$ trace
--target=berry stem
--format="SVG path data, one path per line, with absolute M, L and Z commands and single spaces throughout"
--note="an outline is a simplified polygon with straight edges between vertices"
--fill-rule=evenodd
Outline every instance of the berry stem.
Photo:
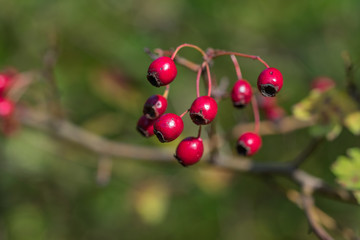
M 199 47 L 195 45 L 191 44 L 184 43 L 184 44 L 179 45 L 172 54 L 171 57 L 172 60 L 174 60 L 176 56 L 177 53 L 184 47 L 188 47 L 193 48 L 200 52 L 203 56 L 204 62 L 201 66 L 201 70 L 203 68 L 203 64 L 205 64 L 206 69 L 208 78 L 208 96 L 212 95 L 211 94 L 211 79 L 210 68 L 208 62 L 208 55 Z
M 186 110 L 185 112 L 180 115 L 180 119 L 181 118 L 190 110 Z
M 197 138 L 200 138 L 201 134 L 201 131 L 202 127 L 201 126 L 203 125 L 199 125 L 199 128 Z
M 166 85 L 166 88 L 163 94 L 163 96 L 166 100 L 168 97 L 170 87 L 170 85 Z
M 248 58 L 252 59 L 257 60 L 263 64 L 268 68 L 269 68 L 269 65 L 260 57 L 255 55 L 251 55 L 235 52 L 226 51 L 222 50 L 212 50 L 210 57 L 213 58 L 219 57 L 220 56 L 229 55 L 233 55 L 241 57 Z
M 204 61 L 198 71 L 196 82 L 197 96 L 198 97 L 200 97 L 200 89 L 199 91 L 200 80 L 201 74 L 204 67 L 205 65 L 206 69 L 208 78 L 208 96 L 212 95 L 211 94 L 211 89 L 212 85 L 210 69 L 206 61 Z
M 196 81 L 196 89 L 197 97 L 200 97 L 200 86 L 199 88 L 200 83 L 200 79 L 203 68 L 201 66 L 198 70 Z
M 230 55 L 234 65 L 238 80 L 242 79 L 242 75 L 241 70 L 239 64 L 235 55 Z
M 253 95 L 251 100 L 253 112 L 254 114 L 254 119 L 255 123 L 254 132 L 258 134 L 260 129 L 260 119 L 259 110 L 257 102 L 256 97 L 257 96 Z
M 208 78 L 208 95 L 210 98 L 211 92 L 212 83 L 210 69 L 208 64 L 205 60 L 205 64 Z
M 191 44 L 184 43 L 184 44 L 179 45 L 175 50 L 172 55 L 171 58 L 173 60 L 174 60 L 176 55 L 179 51 L 181 48 L 185 47 L 189 47 L 193 48 L 197 50 L 203 55 L 203 56 L 205 60 L 207 56 L 205 52 L 199 47 L 195 45 Z

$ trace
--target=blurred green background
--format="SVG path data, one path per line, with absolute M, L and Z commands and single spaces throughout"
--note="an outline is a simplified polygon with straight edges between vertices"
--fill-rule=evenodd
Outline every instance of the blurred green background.
M 311 78 L 321 75 L 332 77 L 340 88 L 344 87 L 344 64 L 340 53 L 347 50 L 359 68 L 360 50 L 360 0 L 285 1 L 245 0 L 241 1 L 191 0 L 166 1 L 162 0 L 0 0 L 0 68 L 12 66 L 21 71 L 42 70 L 44 54 L 55 38 L 58 56 L 55 74 L 63 106 L 69 119 L 78 125 L 108 138 L 129 143 L 175 149 L 177 142 L 161 145 L 154 139 L 144 139 L 135 130 L 137 119 L 141 116 L 142 106 L 147 97 L 163 91 L 150 86 L 145 77 L 151 59 L 144 52 L 144 47 L 166 49 L 173 48 L 185 42 L 195 44 L 205 49 L 209 47 L 259 55 L 272 66 L 279 68 L 286 79 L 278 101 L 290 114 L 292 105 L 308 95 Z M 308 233 L 308 227 L 304 213 L 257 177 L 216 171 L 199 166 L 183 169 L 174 161 L 171 165 L 140 162 L 129 159 L 113 159 L 111 180 L 103 186 L 96 183 L 96 175 L 99 156 L 31 128 L 23 127 L 14 136 L 0 138 L 0 239 L 210 239 L 285 239 L 317 239 Z M 311 139 L 306 129 L 288 134 L 264 137 L 264 146 L 254 161 L 290 161 Z M 305 165 L 305 169 L 331 183 L 335 179 L 328 167 L 349 147 L 359 146 L 359 139 L 345 130 L 337 140 L 323 144 Z M 182 67 L 178 67 L 179 74 L 171 89 L 169 111 L 180 114 L 189 106 L 195 95 L 194 87 L 196 74 Z M 317 204 L 330 215 L 354 229 L 360 234 L 360 212 L 358 208 L 318 197 Z M 221 103 L 218 118 L 225 134 L 239 121 L 252 121 L 250 109 L 241 112 L 233 110 L 227 100 Z M 22 98 L 21 103 L 40 108 L 46 101 L 46 83 L 40 79 Z M 225 76 L 235 82 L 235 74 L 230 58 L 218 58 L 211 71 L 219 79 Z M 239 59 L 244 77 L 254 84 L 263 66 L 254 60 Z M 192 50 L 183 50 L 180 54 L 198 63 L 202 58 Z M 196 129 L 187 118 L 183 137 L 195 134 Z

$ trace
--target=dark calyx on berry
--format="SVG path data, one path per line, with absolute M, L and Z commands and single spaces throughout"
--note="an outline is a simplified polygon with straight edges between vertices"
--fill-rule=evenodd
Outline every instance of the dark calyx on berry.
M 249 154 L 250 148 L 248 146 L 247 147 L 245 143 L 241 142 L 240 142 L 237 144 L 237 148 L 236 146 L 237 152 L 241 155 L 246 156 Z
M 151 84 L 152 85 L 156 87 L 158 87 L 162 86 L 160 81 L 159 80 L 157 75 L 159 75 L 155 72 L 148 72 L 147 77 L 148 80 Z
M 144 106 L 144 108 L 143 112 L 147 118 L 152 119 L 156 119 L 158 116 L 157 112 L 154 106 Z
M 193 122 L 198 125 L 205 125 L 209 123 L 210 121 L 205 118 L 202 113 L 202 109 L 200 112 L 190 113 L 190 116 Z
M 161 132 L 154 129 L 154 133 L 157 137 L 160 142 L 163 143 L 167 142 L 164 137 L 162 133 Z
M 261 85 L 260 90 L 263 96 L 268 97 L 275 97 L 277 93 L 279 88 L 274 86 L 275 85 L 269 84 L 263 84 L 265 85 Z

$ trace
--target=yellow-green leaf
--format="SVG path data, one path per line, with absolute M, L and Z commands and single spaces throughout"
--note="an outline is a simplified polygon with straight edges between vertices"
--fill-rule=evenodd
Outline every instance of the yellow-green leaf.
M 335 175 L 339 184 L 354 192 L 355 196 L 360 204 L 360 148 L 352 148 L 347 150 L 347 156 L 339 156 L 335 162 L 332 167 L 332 171 Z
M 353 134 L 358 135 L 360 134 L 360 111 L 356 111 L 358 112 L 354 112 L 346 116 L 345 121 L 344 119 L 344 124 Z

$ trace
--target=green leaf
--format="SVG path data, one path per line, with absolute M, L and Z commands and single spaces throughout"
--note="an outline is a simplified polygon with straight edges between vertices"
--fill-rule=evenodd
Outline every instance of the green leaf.
M 334 140 L 341 132 L 343 124 L 350 129 L 355 134 L 359 132 L 360 134 L 360 113 L 353 115 L 357 110 L 357 105 L 351 97 L 350 97 L 344 92 L 334 89 L 323 92 L 319 92 L 314 90 L 310 92 L 309 96 L 304 99 L 293 107 L 293 113 L 296 118 L 300 120 L 307 121 L 311 120 L 316 121 L 317 125 L 310 129 L 310 134 L 317 136 L 326 136 L 328 140 Z
M 360 203 L 360 148 L 352 148 L 347 150 L 347 156 L 339 156 L 335 162 L 332 167 L 332 171 L 335 175 L 337 179 L 337 182 L 348 189 L 353 191 L 359 203 Z
M 360 111 L 358 111 L 347 115 L 344 121 L 344 124 L 353 134 L 358 135 L 360 134 Z

